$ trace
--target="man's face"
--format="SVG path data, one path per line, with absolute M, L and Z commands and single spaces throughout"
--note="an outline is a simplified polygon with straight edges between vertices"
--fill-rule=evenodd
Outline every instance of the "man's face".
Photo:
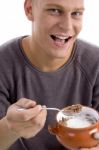
M 32 29 L 33 34 L 33 38 L 35 49 L 41 51 L 41 53 L 54 58 L 63 58 L 65 57 L 67 53 L 66 52 L 72 49 L 75 41 L 78 35 L 81 30 L 82 26 L 82 20 L 84 8 L 84 0 L 38 0 L 34 1 L 32 6 L 33 24 L 33 31 Z

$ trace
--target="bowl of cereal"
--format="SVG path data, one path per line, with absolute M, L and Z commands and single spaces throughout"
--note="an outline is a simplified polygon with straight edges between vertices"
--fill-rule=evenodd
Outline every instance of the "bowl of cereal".
M 56 136 L 61 143 L 68 148 L 72 149 L 79 148 L 90 148 L 96 146 L 98 144 L 98 140 L 95 139 L 93 135 L 97 132 L 99 132 L 99 115 L 97 111 L 95 109 L 78 104 L 74 105 L 72 105 L 62 109 L 63 110 L 57 113 L 56 118 L 56 123 L 53 125 L 49 125 L 49 127 L 48 128 L 50 133 L 56 135 Z M 67 112 L 63 114 L 62 111 Z

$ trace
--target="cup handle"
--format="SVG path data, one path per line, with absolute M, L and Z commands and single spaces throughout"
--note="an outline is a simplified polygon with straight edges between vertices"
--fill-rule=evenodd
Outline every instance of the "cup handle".
M 58 124 L 56 124 L 52 126 L 50 125 L 49 124 L 48 129 L 51 134 L 56 135 L 58 134 Z
M 99 140 L 99 131 L 96 127 L 96 129 L 92 129 L 94 130 L 90 131 L 90 135 L 92 135 L 94 139 Z
M 99 140 L 99 131 L 98 131 L 94 133 L 93 132 L 93 137 L 97 140 Z

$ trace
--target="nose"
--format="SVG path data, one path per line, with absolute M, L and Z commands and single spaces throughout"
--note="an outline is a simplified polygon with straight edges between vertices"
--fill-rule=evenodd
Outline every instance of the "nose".
M 59 28 L 66 31 L 69 31 L 73 29 L 73 22 L 72 18 L 70 14 L 67 14 L 60 17 L 61 18 L 59 24 Z

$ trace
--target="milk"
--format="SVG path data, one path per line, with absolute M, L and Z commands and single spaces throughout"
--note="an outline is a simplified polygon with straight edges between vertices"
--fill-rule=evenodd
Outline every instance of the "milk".
M 68 119 L 65 120 L 67 121 L 64 121 L 64 125 L 71 128 L 81 128 L 88 127 L 94 123 L 95 123 L 95 119 L 90 116 L 79 115 L 75 117 L 76 116 L 74 116 Z
M 69 119 L 66 123 L 67 123 L 66 126 L 72 128 L 82 128 L 90 126 L 92 124 L 87 120 L 82 120 L 79 118 L 71 118 L 73 119 Z

